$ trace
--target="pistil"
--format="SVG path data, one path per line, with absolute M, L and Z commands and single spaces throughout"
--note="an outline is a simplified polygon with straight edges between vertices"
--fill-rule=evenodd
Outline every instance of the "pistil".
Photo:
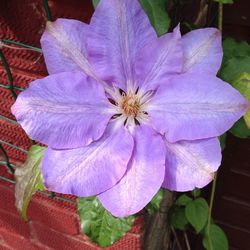
M 123 97 L 121 103 L 121 108 L 123 112 L 126 116 L 131 116 L 136 117 L 138 113 L 140 110 L 140 103 L 139 98 L 133 93 L 131 92 L 127 94 L 123 94 Z

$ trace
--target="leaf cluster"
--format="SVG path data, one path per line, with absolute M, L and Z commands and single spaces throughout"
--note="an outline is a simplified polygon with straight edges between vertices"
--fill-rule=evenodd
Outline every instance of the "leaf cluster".
M 124 218 L 119 218 L 115 217 L 106 210 L 101 204 L 97 197 L 88 197 L 86 198 L 78 198 L 77 200 L 78 212 L 80 220 L 80 224 L 82 232 L 92 239 L 92 241 L 103 247 L 106 247 L 113 244 L 127 233 L 131 228 L 134 222 L 135 217 L 131 216 Z
M 175 204 L 172 208 L 169 213 L 170 222 L 173 227 L 178 230 L 185 231 L 189 229 L 193 229 L 196 234 L 201 234 L 203 238 L 203 245 L 205 249 L 210 250 L 228 250 L 228 241 L 226 236 L 222 229 L 217 225 L 210 222 L 209 217 L 209 206 L 207 202 L 204 198 L 200 197 L 200 191 L 197 189 L 192 192 L 192 196 L 186 195 L 188 194 L 183 194 L 176 200 Z
M 219 73 L 220 78 L 229 83 L 241 93 L 244 97 L 250 101 L 250 45 L 246 42 L 238 42 L 233 39 L 229 38 L 224 40 L 223 44 L 223 48 L 224 54 L 223 61 L 221 69 Z M 240 138 L 247 138 L 250 134 L 250 111 L 248 111 L 243 118 L 238 121 L 231 129 L 230 132 L 234 135 Z

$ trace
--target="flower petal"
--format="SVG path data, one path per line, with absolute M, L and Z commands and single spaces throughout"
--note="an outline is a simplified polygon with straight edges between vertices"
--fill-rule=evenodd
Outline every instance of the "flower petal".
M 88 50 L 91 61 L 95 69 L 103 79 L 125 90 L 127 81 L 132 81 L 133 75 L 133 66 L 136 55 L 141 48 L 148 42 L 155 38 L 156 34 L 138 1 L 132 0 L 111 0 L 107 1 L 103 0 L 98 5 L 92 17 L 90 25 L 91 33 L 89 34 L 88 45 Z
M 194 74 L 188 73 L 173 77 L 167 84 L 165 83 L 161 84 L 151 102 L 148 106 L 148 112 L 153 126 L 157 131 L 165 135 L 168 141 L 173 142 L 180 140 L 191 140 L 208 138 L 218 136 L 228 130 L 246 111 L 249 106 L 247 100 L 243 98 L 239 92 L 223 81 L 213 76 L 204 76 L 204 74 Z
M 115 129 L 109 125 L 101 139 L 92 143 L 88 146 L 81 148 L 66 150 L 54 150 L 50 148 L 46 150 L 42 163 L 42 173 L 45 186 L 51 191 L 52 191 L 79 196 L 89 196 L 98 194 L 114 186 L 121 178 L 125 172 L 133 150 L 133 137 L 123 128 Z
M 41 38 L 41 43 L 42 49 L 46 64 L 49 74 L 61 73 L 62 72 L 79 70 L 90 76 L 96 79 L 96 77 L 92 70 L 87 58 L 87 54 L 86 49 L 85 42 L 88 35 L 88 25 L 76 20 L 58 18 L 55 22 L 48 22 L 46 28 L 46 29 Z
M 147 45 L 142 49 L 138 58 L 135 65 L 135 71 L 137 75 L 136 77 L 139 85 L 146 89 L 155 89 L 156 85 L 162 82 L 172 74 L 181 73 L 182 69 L 182 63 L 183 56 L 182 51 L 181 36 L 179 26 L 177 26 L 172 33 L 167 33 L 167 34 L 155 39 Z
M 99 195 L 99 198 L 103 206 L 115 216 L 122 217 L 136 213 L 145 207 L 151 200 L 161 186 L 164 178 L 165 166 L 165 146 L 162 137 L 154 132 L 152 129 L 145 126 L 138 126 L 134 132 L 135 148 L 126 173 L 119 183 L 107 191 Z
M 183 72 L 197 72 L 197 73 L 201 72 L 216 75 L 220 67 L 222 60 L 223 55 L 221 34 L 219 30 L 214 28 L 206 28 L 204 29 L 199 29 L 192 31 L 188 33 L 182 37 L 183 50 L 184 54 L 184 59 Z
M 12 107 L 12 112 L 28 135 L 37 140 L 54 148 L 72 148 L 86 145 L 95 140 L 101 137 L 112 114 L 108 114 L 107 110 L 109 104 L 107 100 L 103 89 L 101 85 L 95 82 L 92 78 L 88 77 L 81 72 L 63 73 L 51 75 L 42 79 L 37 80 L 31 83 L 30 87 L 20 94 L 16 102 Z
M 173 144 L 165 141 L 167 150 L 166 157 L 165 179 L 163 183 L 163 187 L 168 189 L 182 192 L 192 190 L 197 187 L 197 188 L 201 188 L 205 186 L 213 179 L 214 173 L 220 165 L 221 161 L 221 150 L 219 140 L 216 138 L 211 138 L 211 139 L 191 141 L 181 141 Z

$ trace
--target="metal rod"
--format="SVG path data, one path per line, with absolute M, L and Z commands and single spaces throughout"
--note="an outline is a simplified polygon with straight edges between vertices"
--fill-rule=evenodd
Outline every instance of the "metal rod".
M 28 153 L 28 151 L 11 143 L 4 141 L 0 139 L 0 143 L 7 145 L 11 147 L 19 150 L 25 153 Z
M 2 41 L 4 43 L 12 44 L 20 46 L 24 48 L 30 49 L 37 52 L 42 53 L 42 49 L 29 45 L 19 42 L 11 40 L 5 39 L 0 39 L 0 41 Z
M 48 3 L 48 1 L 47 0 L 43 0 L 43 2 L 44 10 L 45 10 L 48 21 L 52 21 L 50 9 Z
M 6 71 L 9 82 L 9 89 L 11 92 L 12 96 L 16 99 L 17 97 L 16 92 L 15 94 L 13 83 L 13 79 L 10 69 L 9 65 L 1 49 L 0 50 L 0 57 L 2 61 L 4 67 Z
M 6 161 L 6 165 L 8 169 L 9 169 L 12 174 L 14 174 L 14 169 L 11 165 L 9 161 L 9 158 L 5 150 L 1 144 L 0 145 L 0 150 L 1 150 Z

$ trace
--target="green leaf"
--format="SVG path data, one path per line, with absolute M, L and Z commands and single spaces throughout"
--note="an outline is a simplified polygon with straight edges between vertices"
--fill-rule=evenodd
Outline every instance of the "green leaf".
M 33 145 L 30 149 L 28 153 L 28 157 L 26 161 L 23 166 L 15 170 L 15 175 L 16 183 L 15 190 L 16 206 L 25 222 L 27 219 L 27 210 L 30 200 L 37 190 L 44 190 L 44 185 L 43 187 L 40 165 L 43 155 L 46 148 L 45 147 L 41 147 L 37 145 Z
M 146 207 L 147 210 L 149 214 L 153 214 L 157 212 L 159 210 L 160 204 L 163 198 L 164 194 L 164 189 L 160 189 L 156 195 L 155 195 L 151 201 Z
M 92 3 L 94 7 L 95 9 L 99 3 L 100 0 L 92 0 Z
M 212 224 L 210 226 L 210 232 L 207 231 L 203 239 L 203 245 L 205 249 L 210 250 L 227 250 L 229 249 L 228 242 L 227 238 L 224 232 L 218 225 Z
M 225 149 L 226 145 L 226 138 L 227 134 L 225 133 L 219 137 L 221 149 L 223 151 Z
M 153 27 L 154 27 L 158 36 L 160 36 L 167 32 L 170 26 L 170 21 L 171 21 L 166 9 L 167 4 L 168 0 L 140 0 L 140 2 L 143 8 L 147 14 Z
M 241 138 L 246 138 L 250 136 L 250 130 L 247 126 L 244 119 L 242 118 L 237 122 L 236 122 L 232 128 L 231 127 L 230 132 L 235 136 Z
M 225 81 L 230 83 L 231 84 L 237 79 L 238 79 L 243 72 L 245 72 L 250 73 L 250 56 L 238 56 L 236 57 L 230 58 L 229 60 L 224 63 L 220 72 L 220 77 Z
M 232 4 L 235 2 L 232 0 L 214 0 L 214 1 L 224 4 Z
M 185 209 L 185 214 L 188 221 L 195 229 L 198 234 L 204 227 L 207 221 L 208 217 L 208 212 L 209 208 L 207 203 L 205 199 L 201 198 L 200 198 L 188 203 Z
M 196 198 L 200 196 L 201 194 L 201 190 L 197 188 L 196 187 L 193 191 L 192 189 L 192 194 L 194 198 Z
M 233 82 L 232 86 L 238 90 L 250 103 L 250 74 L 245 72 L 241 74 L 237 80 Z M 250 108 L 247 113 L 244 116 L 245 122 L 249 129 L 250 127 Z
M 184 230 L 187 225 L 188 225 L 188 221 L 185 214 L 185 208 L 183 207 L 175 206 L 173 207 L 172 207 L 169 213 L 170 222 L 173 227 L 180 230 Z
M 181 206 L 186 206 L 191 200 L 192 202 L 192 198 L 191 198 L 185 194 L 184 194 L 179 197 L 178 198 L 175 203 L 176 205 Z
M 223 62 L 225 62 L 234 57 L 243 56 L 250 56 L 250 47 L 248 43 L 244 41 L 240 42 L 238 42 L 231 38 L 228 38 L 223 41 Z
M 244 97 L 250 101 L 250 74 L 245 72 L 241 73 L 238 79 L 232 83 L 232 86 L 238 90 Z
M 224 56 L 223 61 L 222 67 L 220 73 L 220 77 L 224 80 L 228 82 L 237 89 L 249 100 L 249 91 L 250 93 L 249 87 L 250 65 L 250 45 L 245 42 L 237 42 L 232 39 L 226 39 L 223 43 Z M 230 132 L 236 136 L 241 138 L 245 138 L 249 136 L 250 132 L 248 128 L 250 121 L 250 110 L 244 117 L 245 121 L 242 119 L 237 122 L 231 129 Z
M 101 246 L 106 247 L 113 244 L 127 233 L 131 228 L 133 224 L 134 220 L 134 216 L 130 216 L 125 218 L 117 218 L 113 216 L 106 210 L 103 207 L 99 201 L 96 197 L 89 197 L 87 198 L 78 198 L 77 200 L 78 212 L 80 219 L 81 230 L 95 242 Z
M 249 108 L 247 112 L 244 116 L 244 119 L 246 124 L 249 130 L 250 128 L 250 110 Z
M 222 67 L 220 73 L 221 78 L 226 81 L 232 84 L 240 75 L 243 71 L 244 72 L 250 73 L 250 64 L 249 66 L 250 58 L 250 45 L 246 42 L 237 42 L 233 39 L 229 38 L 224 40 L 223 45 L 223 60 Z

